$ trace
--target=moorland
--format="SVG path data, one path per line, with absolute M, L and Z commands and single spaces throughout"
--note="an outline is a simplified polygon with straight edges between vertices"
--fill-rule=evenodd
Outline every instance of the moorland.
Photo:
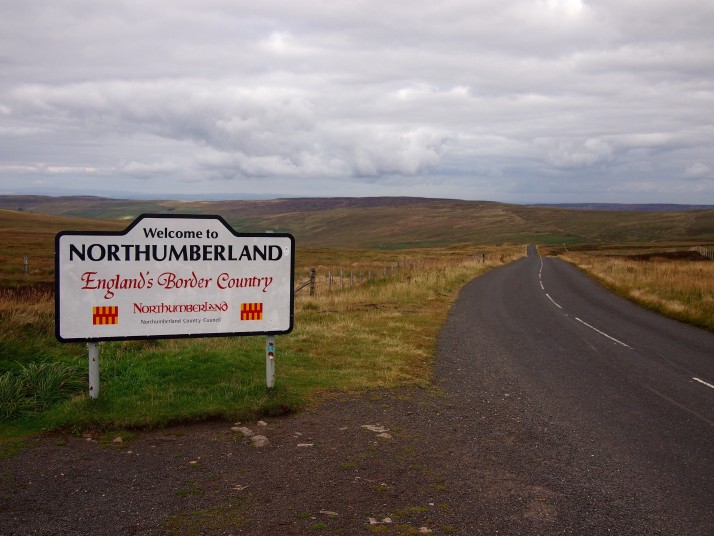
M 254 201 L 143 201 L 80 197 L 0 196 L 0 415 L 6 447 L 16 438 L 44 429 L 99 430 L 154 426 L 213 418 L 238 419 L 294 412 L 325 393 L 411 385 L 429 387 L 434 346 L 438 331 L 462 285 L 487 270 L 523 256 L 526 244 L 537 244 L 542 255 L 560 255 L 617 292 L 660 312 L 714 331 L 714 263 L 691 248 L 714 248 L 714 210 L 593 210 L 515 205 L 491 202 L 412 198 L 319 198 Z M 295 298 L 295 330 L 277 341 L 278 382 L 273 390 L 264 387 L 263 340 L 253 337 L 107 342 L 102 345 L 102 398 L 91 402 L 86 395 L 87 348 L 80 344 L 60 344 L 54 337 L 54 236 L 61 230 L 121 231 L 140 214 L 219 214 L 239 232 L 290 232 L 296 239 L 296 282 L 304 281 L 313 267 L 317 275 L 314 295 L 302 289 Z

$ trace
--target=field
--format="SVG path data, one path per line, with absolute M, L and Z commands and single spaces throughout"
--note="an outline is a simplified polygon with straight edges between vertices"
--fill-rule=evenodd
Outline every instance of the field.
M 541 254 L 560 255 L 622 294 L 671 315 L 714 331 L 714 261 L 679 259 L 672 253 L 714 242 L 714 211 L 660 214 L 596 212 L 442 200 L 280 200 L 247 204 L 211 204 L 163 202 L 115 202 L 93 199 L 52 206 L 65 216 L 31 213 L 37 206 L 22 211 L 0 210 L 0 421 L 5 439 L 46 429 L 65 428 L 74 430 L 146 427 L 213 418 L 238 419 L 297 411 L 318 398 L 335 392 L 407 385 L 429 388 L 435 338 L 461 285 L 482 272 L 522 256 L 527 242 L 540 244 Z M 137 212 L 167 213 L 179 210 L 183 213 L 219 213 L 243 231 L 287 230 L 296 236 L 296 286 L 306 282 L 313 267 L 316 273 L 315 296 L 306 287 L 296 294 L 294 332 L 277 338 L 277 381 L 274 390 L 265 388 L 264 337 L 251 337 L 109 342 L 101 344 L 101 397 L 91 402 L 86 395 L 87 349 L 83 344 L 59 344 L 54 337 L 54 235 L 61 230 L 122 230 Z M 104 220 L 79 218 L 83 215 L 104 215 Z
M 117 231 L 126 227 L 126 222 L 119 222 L 108 220 L 89 220 L 77 218 L 58 218 L 53 216 L 38 214 L 27 214 L 0 209 L 0 286 L 6 287 L 20 285 L 51 285 L 54 281 L 54 236 L 60 231 L 67 229 L 109 231 Z M 28 261 L 26 274 L 24 262 L 25 257 Z
M 579 252 L 571 252 L 560 256 L 565 260 L 582 269 L 604 285 L 623 296 L 645 307 L 663 314 L 714 332 L 714 262 L 694 252 L 677 250 L 661 250 L 645 253 L 631 253 L 599 251 L 587 253 Z
M 114 200 L 98 198 L 0 197 L 0 207 L 32 213 L 78 218 L 101 218 L 111 220 L 118 230 L 142 213 L 171 214 L 221 214 L 236 230 L 244 232 L 263 232 L 270 230 L 290 232 L 302 247 L 397 249 L 417 247 L 441 247 L 453 244 L 520 244 L 533 243 L 553 245 L 589 244 L 600 245 L 619 243 L 678 241 L 695 244 L 712 243 L 714 239 L 714 210 L 699 210 L 684 212 L 589 211 L 549 207 L 535 207 L 491 202 L 412 198 L 345 198 L 281 199 L 262 201 L 232 201 L 210 202 Z

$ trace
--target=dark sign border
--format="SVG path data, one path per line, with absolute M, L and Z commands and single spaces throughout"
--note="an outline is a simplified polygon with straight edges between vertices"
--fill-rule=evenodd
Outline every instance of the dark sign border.
M 290 233 L 240 233 L 235 231 L 224 218 L 218 215 L 174 214 L 153 214 L 147 213 L 140 215 L 127 227 L 122 231 L 61 231 L 55 235 L 55 336 L 59 342 L 89 342 L 137 340 L 200 338 L 242 336 L 277 335 L 286 334 L 292 332 L 294 321 L 294 305 L 295 239 Z M 291 250 L 290 267 L 290 306 L 289 327 L 283 331 L 227 332 L 191 334 L 122 336 L 112 337 L 65 338 L 60 335 L 60 280 L 62 276 L 60 266 L 60 240 L 62 236 L 126 236 L 143 220 L 148 218 L 159 219 L 180 219 L 217 220 L 234 236 L 240 238 L 260 237 L 265 238 L 276 237 L 289 238 Z

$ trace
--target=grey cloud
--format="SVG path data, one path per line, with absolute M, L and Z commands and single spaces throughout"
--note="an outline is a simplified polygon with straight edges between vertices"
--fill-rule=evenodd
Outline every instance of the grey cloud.
M 318 127 L 315 109 L 319 106 L 299 91 L 276 88 L 244 88 L 225 85 L 215 91 L 206 82 L 177 84 L 167 80 L 148 83 L 110 82 L 51 87 L 34 85 L 19 88 L 12 95 L 13 104 L 22 112 L 70 129 L 87 129 L 99 132 L 109 129 L 115 132 L 148 134 L 176 140 L 189 140 L 225 153 L 232 170 L 247 176 L 334 174 L 361 176 L 372 176 L 391 173 L 412 175 L 439 164 L 446 135 L 437 129 L 422 127 L 416 128 L 374 125 L 337 124 L 333 121 L 324 121 Z M 165 168 L 161 163 L 134 163 L 123 170 L 133 174 L 139 167 L 145 172 L 153 167 L 158 171 Z
M 707 179 L 714 180 L 714 173 L 710 167 L 700 162 L 696 162 L 687 166 L 684 172 L 684 177 L 691 179 Z
M 612 146 L 608 143 L 600 139 L 591 138 L 581 142 L 570 140 L 564 140 L 542 139 L 535 140 L 535 144 L 540 150 L 546 154 L 549 162 L 554 166 L 559 168 L 582 167 L 587 167 L 592 166 L 597 163 L 606 162 L 611 160 L 614 152 Z
M 573 196 L 602 194 L 662 197 L 669 190 L 684 200 L 689 195 L 714 198 L 714 186 L 705 179 L 713 166 L 714 125 L 709 110 L 714 109 L 714 8 L 706 0 L 605 0 L 411 1 L 312 2 L 207 0 L 88 2 L 88 0 L 4 3 L 0 9 L 0 191 L 28 178 L 88 186 L 90 177 L 112 177 L 161 191 L 171 177 L 187 187 L 231 188 L 231 184 L 280 185 L 284 193 L 305 193 L 305 178 L 330 182 L 338 194 L 362 194 L 365 181 L 374 192 L 480 197 L 485 193 L 501 200 L 571 191 Z

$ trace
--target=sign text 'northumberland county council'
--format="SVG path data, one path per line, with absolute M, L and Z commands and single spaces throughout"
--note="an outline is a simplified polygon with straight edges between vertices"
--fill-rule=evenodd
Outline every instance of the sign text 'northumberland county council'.
M 56 310 L 56 336 L 62 342 L 130 339 L 196 337 L 238 335 L 283 334 L 290 332 L 293 324 L 294 238 L 287 234 L 237 234 L 220 216 L 141 215 L 122 233 L 61 231 L 55 238 Z

